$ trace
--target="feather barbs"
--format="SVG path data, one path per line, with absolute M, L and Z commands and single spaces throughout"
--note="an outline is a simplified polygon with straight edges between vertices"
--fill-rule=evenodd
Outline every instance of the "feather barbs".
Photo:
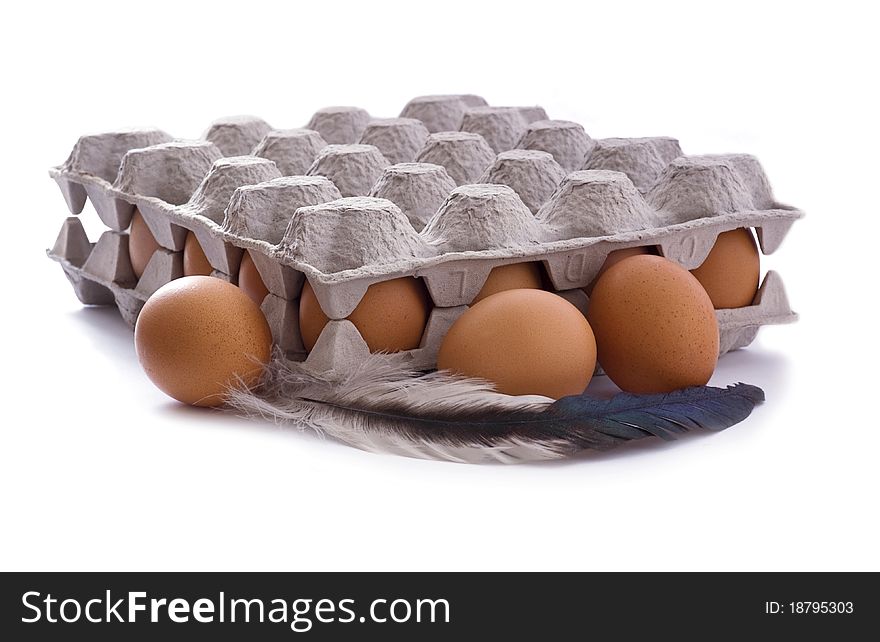
M 405 364 L 375 356 L 346 373 L 329 375 L 316 372 L 303 365 L 276 356 L 269 366 L 263 383 L 253 390 L 235 389 L 229 395 L 229 404 L 243 415 L 273 420 L 277 424 L 308 428 L 364 450 L 467 463 L 490 462 L 510 463 L 564 458 L 588 450 L 607 450 L 620 444 L 653 436 L 668 440 L 696 429 L 721 430 L 742 421 L 765 396 L 759 388 L 741 383 L 725 388 L 700 386 L 657 395 L 618 394 L 610 399 L 599 399 L 583 394 L 554 400 L 544 397 L 516 397 L 497 393 L 487 381 L 463 378 L 443 371 L 426 374 L 409 370 Z

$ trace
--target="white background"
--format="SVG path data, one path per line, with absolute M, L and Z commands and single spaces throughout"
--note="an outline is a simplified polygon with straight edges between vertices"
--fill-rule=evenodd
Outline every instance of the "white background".
M 25 2 L 5 6 L 2 20 L 4 264 L 0 374 L 3 384 L 0 454 L 0 568 L 93 570 L 518 569 L 854 569 L 880 570 L 877 504 L 880 437 L 876 304 L 878 269 L 876 23 L 857 3 L 644 3 L 457 3 L 265 3 L 245 2 L 58 3 L 54 8 Z M 301 126 L 321 105 L 356 104 L 379 116 L 394 116 L 414 94 L 465 92 L 483 94 L 492 104 L 542 104 L 552 117 L 580 121 L 592 136 L 676 135 L 687 153 L 752 152 L 762 160 L 779 199 L 807 210 L 779 251 L 764 262 L 781 273 L 801 323 L 764 329 L 751 348 L 723 357 L 712 383 L 746 381 L 764 387 L 768 401 L 745 422 L 721 434 L 637 446 L 606 455 L 551 465 L 467 466 L 368 454 L 308 435 L 177 405 L 155 389 L 138 368 L 130 331 L 113 309 L 83 309 L 59 268 L 45 257 L 67 210 L 46 169 L 63 161 L 79 134 L 150 124 L 184 137 L 197 137 L 216 116 L 256 113 L 277 127 Z M 102 228 L 88 205 L 87 228 L 95 237 Z

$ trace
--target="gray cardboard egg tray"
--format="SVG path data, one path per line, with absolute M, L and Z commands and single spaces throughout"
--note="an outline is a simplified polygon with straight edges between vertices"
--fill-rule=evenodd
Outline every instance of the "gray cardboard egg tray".
M 551 287 L 585 312 L 589 300 L 582 289 L 591 282 L 612 250 L 649 245 L 689 270 L 701 264 L 721 232 L 743 227 L 754 227 L 763 254 L 774 252 L 801 211 L 774 201 L 766 176 L 755 158 L 747 155 L 683 156 L 677 141 L 666 137 L 592 140 L 577 123 L 548 120 L 542 108 L 490 107 L 478 96 L 422 96 L 409 102 L 398 119 L 373 119 L 362 109 L 341 106 L 318 111 L 305 129 L 275 130 L 257 117 L 236 117 L 216 121 L 200 141 L 177 140 L 159 130 L 133 130 L 81 137 L 66 163 L 50 170 L 73 214 L 79 214 L 89 199 L 108 229 L 95 244 L 89 241 L 78 218 L 68 217 L 49 256 L 60 263 L 83 304 L 116 304 L 131 325 L 148 297 L 165 283 L 182 275 L 182 251 L 187 231 L 194 232 L 217 276 L 235 283 L 243 250 L 248 250 L 269 291 L 262 305 L 276 342 L 289 357 L 320 370 L 342 370 L 369 352 L 349 317 L 371 284 L 404 276 L 422 277 L 434 304 L 419 349 L 387 356 L 423 368 L 433 368 L 442 337 L 480 290 L 493 267 L 524 261 L 541 262 Z M 760 326 L 795 321 L 778 273 L 768 271 L 751 306 L 717 311 L 722 353 L 751 344 Z M 298 327 L 298 299 L 306 277 L 330 320 L 310 354 L 304 350 Z M 131 270 L 126 230 L 137 207 L 160 246 L 139 280 Z

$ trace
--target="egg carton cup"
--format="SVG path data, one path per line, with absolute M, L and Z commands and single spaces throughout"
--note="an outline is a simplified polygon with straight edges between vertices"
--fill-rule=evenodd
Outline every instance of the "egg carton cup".
M 73 215 L 90 199 L 109 230 L 91 244 L 76 216 L 67 219 L 49 256 L 59 262 L 83 304 L 115 304 L 132 325 L 144 302 L 158 287 L 182 275 L 182 251 L 188 231 L 195 234 L 217 276 L 235 283 L 242 254 L 248 250 L 270 293 L 261 304 L 277 343 L 291 356 L 319 369 L 344 369 L 369 351 L 348 317 L 372 284 L 405 276 L 422 277 L 434 304 L 419 348 L 387 357 L 409 361 L 415 367 L 433 368 L 440 342 L 451 324 L 465 311 L 496 266 L 526 261 L 540 262 L 552 288 L 585 312 L 589 300 L 582 289 L 592 282 L 610 252 L 634 246 L 650 246 L 689 270 L 701 264 L 721 232 L 742 227 L 754 227 L 763 254 L 774 252 L 801 211 L 774 201 L 766 176 L 755 158 L 745 155 L 687 157 L 672 137 L 592 140 L 577 123 L 549 120 L 540 108 L 490 108 L 478 97 L 444 96 L 411 100 L 398 119 L 371 120 L 358 108 L 329 108 L 318 112 L 305 130 L 274 130 L 255 116 L 217 120 L 200 141 L 177 140 L 158 130 L 134 130 L 81 138 L 65 164 L 51 170 Z M 750 344 L 761 325 L 795 321 L 778 274 L 769 271 L 750 307 L 717 311 L 723 352 Z M 307 356 L 298 328 L 298 298 L 307 278 L 330 321 Z M 161 246 L 137 280 L 128 257 L 127 228 L 136 207 Z M 432 132 L 456 120 L 458 127 L 482 131 Z M 391 162 L 414 155 L 417 162 Z M 230 156 L 249 148 L 250 155 Z

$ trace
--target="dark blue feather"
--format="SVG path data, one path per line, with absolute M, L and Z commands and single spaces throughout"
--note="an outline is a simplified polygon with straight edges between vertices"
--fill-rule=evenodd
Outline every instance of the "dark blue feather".
M 570 439 L 576 442 L 583 439 L 602 447 L 611 447 L 622 441 L 627 441 L 653 436 L 672 441 L 677 435 L 696 429 L 718 431 L 729 427 L 748 417 L 755 405 L 764 400 L 764 394 L 760 387 L 740 383 L 724 388 L 697 386 L 663 394 L 639 395 L 620 393 L 606 401 L 585 395 L 564 397 L 551 405 L 542 414 Z

